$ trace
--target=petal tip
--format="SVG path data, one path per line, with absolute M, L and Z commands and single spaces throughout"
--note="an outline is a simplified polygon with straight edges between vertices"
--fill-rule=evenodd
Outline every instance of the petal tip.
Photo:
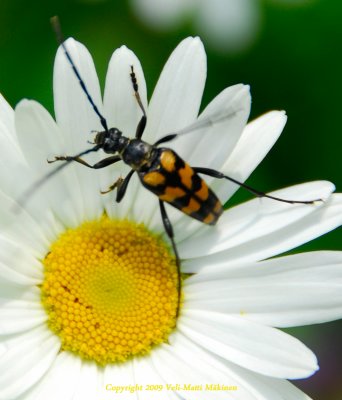
M 312 364 L 304 375 L 298 379 L 308 378 L 315 374 L 320 368 L 318 362 L 317 357 L 313 354 Z
M 43 107 L 40 103 L 35 100 L 25 98 L 21 100 L 18 103 L 15 108 L 15 113 L 28 110 L 30 111 L 39 109 L 43 109 Z
M 15 114 L 22 111 L 32 109 L 32 107 L 39 106 L 41 105 L 37 102 L 37 101 L 25 98 L 21 100 L 20 100 L 15 107 Z
M 16 109 L 21 108 L 26 106 L 33 100 L 30 100 L 26 98 L 22 99 L 17 103 L 17 105 L 15 106 L 15 110 L 18 110 Z
M 336 189 L 336 188 L 335 184 L 329 181 L 323 181 L 326 182 L 327 187 L 327 191 L 330 191 L 329 195 L 335 191 Z
M 132 50 L 127 47 L 126 45 L 122 45 L 113 52 L 112 57 L 110 63 L 114 59 L 116 63 L 121 62 L 128 63 L 131 65 L 134 63 L 137 58 Z
M 242 90 L 243 90 L 247 93 L 251 94 L 251 92 L 250 85 L 248 84 L 242 84 L 243 86 L 242 85 Z
M 272 113 L 271 116 L 278 119 L 281 121 L 285 124 L 287 121 L 288 117 L 285 110 L 275 110 L 270 112 Z
M 78 42 L 72 37 L 68 37 L 64 42 L 64 44 L 69 44 L 80 43 Z
M 204 51 L 204 46 L 202 41 L 200 37 L 198 36 L 194 36 L 196 37 L 189 36 L 181 41 L 179 45 L 188 46 L 191 48 L 192 47 L 197 47 L 202 50 Z
M 196 46 L 199 50 L 205 54 L 205 48 L 203 43 L 200 37 L 197 36 L 193 38 L 193 43 L 192 41 L 193 46 Z
M 126 45 L 124 45 L 120 46 L 117 50 L 116 48 L 115 52 L 123 53 L 128 52 L 130 51 Z
M 192 37 L 193 42 L 199 44 L 203 45 L 203 43 L 200 37 L 198 36 L 194 36 L 196 37 Z

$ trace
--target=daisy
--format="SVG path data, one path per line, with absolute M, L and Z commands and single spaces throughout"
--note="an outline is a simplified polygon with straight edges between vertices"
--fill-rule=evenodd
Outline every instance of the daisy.
M 336 228 L 342 221 L 342 198 L 329 182 L 311 182 L 273 192 L 278 197 L 302 200 L 321 198 L 326 201 L 311 205 L 292 205 L 265 199 L 255 199 L 225 211 L 215 227 L 207 226 L 167 207 L 174 226 L 183 276 L 180 314 L 176 313 L 178 293 L 175 261 L 160 218 L 156 197 L 144 189 L 134 175 L 122 204 L 116 204 L 112 196 L 98 194 L 130 169 L 121 163 L 96 171 L 72 164 L 51 179 L 14 215 L 13 206 L 26 188 L 53 168 L 45 160 L 53 155 L 76 154 L 88 147 L 89 132 L 103 128 L 73 74 L 63 52 L 58 49 L 54 71 L 55 121 L 42 106 L 33 101 L 24 100 L 13 110 L 1 96 L 0 103 L 1 152 L 0 197 L 1 230 L 0 235 L 0 336 L 0 400 L 40 400 L 47 399 L 99 400 L 104 398 L 175 399 L 237 399 L 246 400 L 309 399 L 287 380 L 310 376 L 318 369 L 316 357 L 305 345 L 277 328 L 331 321 L 342 316 L 342 254 L 338 252 L 318 252 L 271 258 Z M 202 42 L 197 38 L 189 38 L 180 43 L 167 61 L 148 106 L 144 76 L 137 57 L 124 46 L 114 52 L 108 68 L 103 103 L 93 61 L 84 46 L 69 38 L 66 44 L 95 102 L 111 127 L 119 127 L 129 138 L 134 135 L 141 111 L 133 95 L 129 72 L 133 64 L 139 85 L 140 97 L 149 117 L 143 139 L 152 144 L 160 137 L 190 124 L 197 118 L 206 76 L 206 60 Z M 249 87 L 236 85 L 226 89 L 207 106 L 202 115 L 233 104 L 239 112 L 206 130 L 183 136 L 169 145 L 192 165 L 210 166 L 241 180 L 246 179 L 276 141 L 286 122 L 285 112 L 273 111 L 246 125 L 250 109 Z M 238 187 L 228 182 L 207 180 L 224 203 Z M 89 154 L 88 163 L 96 162 L 98 155 Z

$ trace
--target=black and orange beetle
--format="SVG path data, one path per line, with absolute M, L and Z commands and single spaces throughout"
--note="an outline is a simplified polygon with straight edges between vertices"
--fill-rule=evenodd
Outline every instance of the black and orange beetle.
M 104 130 L 96 134 L 93 147 L 74 156 L 57 156 L 48 163 L 59 161 L 67 161 L 38 181 L 22 198 L 29 196 L 49 178 L 71 162 L 77 162 L 90 168 L 97 169 L 104 168 L 117 162 L 122 161 L 132 168 L 125 178 L 119 178 L 104 194 L 117 188 L 116 201 L 120 202 L 124 196 L 130 180 L 133 174 L 137 173 L 143 186 L 158 197 L 162 220 L 166 232 L 171 242 L 175 254 L 178 273 L 178 282 L 179 290 L 181 285 L 180 270 L 180 261 L 175 242 L 172 225 L 168 217 L 164 204 L 166 202 L 189 216 L 209 225 L 215 225 L 223 212 L 223 207 L 220 201 L 199 174 L 203 174 L 216 178 L 229 180 L 246 189 L 258 197 L 265 197 L 282 202 L 291 203 L 311 204 L 321 199 L 309 201 L 301 201 L 287 200 L 271 196 L 259 191 L 220 172 L 209 168 L 192 167 L 179 157 L 176 152 L 168 148 L 159 146 L 182 135 L 210 125 L 214 123 L 233 116 L 236 111 L 230 110 L 214 113 L 197 121 L 190 126 L 178 132 L 163 137 L 152 145 L 145 142 L 141 139 L 147 122 L 147 115 L 140 99 L 136 77 L 132 66 L 130 73 L 134 94 L 142 113 L 141 119 L 136 129 L 135 138 L 131 139 L 123 135 L 118 128 L 108 128 L 106 120 L 99 111 L 86 87 L 82 78 L 63 41 L 57 16 L 52 21 L 59 41 L 72 68 L 85 94 L 99 118 Z M 112 155 L 92 165 L 83 160 L 81 156 L 101 149 L 106 153 Z

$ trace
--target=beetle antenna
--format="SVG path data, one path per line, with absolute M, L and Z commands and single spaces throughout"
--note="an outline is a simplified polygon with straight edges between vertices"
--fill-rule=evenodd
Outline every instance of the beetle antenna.
M 20 211 L 20 207 L 23 207 L 32 197 L 38 190 L 41 187 L 53 176 L 60 172 L 62 170 L 68 165 L 70 165 L 71 160 L 67 160 L 67 162 L 61 164 L 56 168 L 45 175 L 36 181 L 24 191 L 16 201 L 16 204 L 13 209 L 13 212 L 17 213 Z M 101 148 L 98 146 L 96 146 L 81 152 L 73 157 L 76 158 L 89 153 L 98 151 Z
M 13 208 L 13 212 L 17 214 L 20 210 L 20 207 L 23 207 L 31 198 L 45 182 L 46 182 L 53 176 L 59 172 L 63 169 L 69 164 L 65 163 L 60 165 L 56 168 L 45 175 L 40 179 L 35 182 L 25 191 L 24 191 L 16 201 L 16 203 Z
M 71 66 L 77 78 L 82 89 L 91 105 L 96 113 L 100 119 L 101 124 L 106 132 L 108 132 L 108 128 L 106 120 L 103 116 L 98 109 L 89 92 L 71 56 L 71 55 L 66 47 L 60 23 L 58 16 L 55 16 L 50 19 L 52 27 L 55 33 L 57 41 L 62 47 L 67 59 Z

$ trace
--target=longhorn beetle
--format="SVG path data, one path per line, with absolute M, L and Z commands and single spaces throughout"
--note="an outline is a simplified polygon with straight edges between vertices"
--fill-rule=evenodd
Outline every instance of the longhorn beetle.
M 108 128 L 106 120 L 99 111 L 90 94 L 64 42 L 62 35 L 58 17 L 53 17 L 51 21 L 59 43 L 62 47 L 66 57 L 81 87 L 93 109 L 98 116 L 104 130 L 96 134 L 93 147 L 73 156 L 55 156 L 54 160 L 48 160 L 49 164 L 58 161 L 66 161 L 34 184 L 29 190 L 22 195 L 21 200 L 27 200 L 43 183 L 71 162 L 76 162 L 93 169 L 100 169 L 121 161 L 130 166 L 131 170 L 124 179 L 120 177 L 104 193 L 117 189 L 116 201 L 120 202 L 124 196 L 130 180 L 133 174 L 137 173 L 142 185 L 158 197 L 160 210 L 164 228 L 171 242 L 175 256 L 178 276 L 178 296 L 177 315 L 179 311 L 181 283 L 180 260 L 175 242 L 173 229 L 165 208 L 164 201 L 191 217 L 209 225 L 215 225 L 224 210 L 220 201 L 199 174 L 203 174 L 220 179 L 226 179 L 242 187 L 258 197 L 265 197 L 278 201 L 293 204 L 311 204 L 322 199 L 307 201 L 288 200 L 272 196 L 259 191 L 220 172 L 209 168 L 192 167 L 179 157 L 171 148 L 159 147 L 163 143 L 169 142 L 180 136 L 211 125 L 232 117 L 236 111 L 228 108 L 210 115 L 197 121 L 184 129 L 164 136 L 151 145 L 141 140 L 147 121 L 147 115 L 141 100 L 139 93 L 137 80 L 133 67 L 129 71 L 135 98 L 142 113 L 140 121 L 137 126 L 134 139 L 128 138 L 117 128 Z M 95 152 L 101 149 L 106 153 L 112 155 L 91 165 L 81 158 L 88 153 Z

